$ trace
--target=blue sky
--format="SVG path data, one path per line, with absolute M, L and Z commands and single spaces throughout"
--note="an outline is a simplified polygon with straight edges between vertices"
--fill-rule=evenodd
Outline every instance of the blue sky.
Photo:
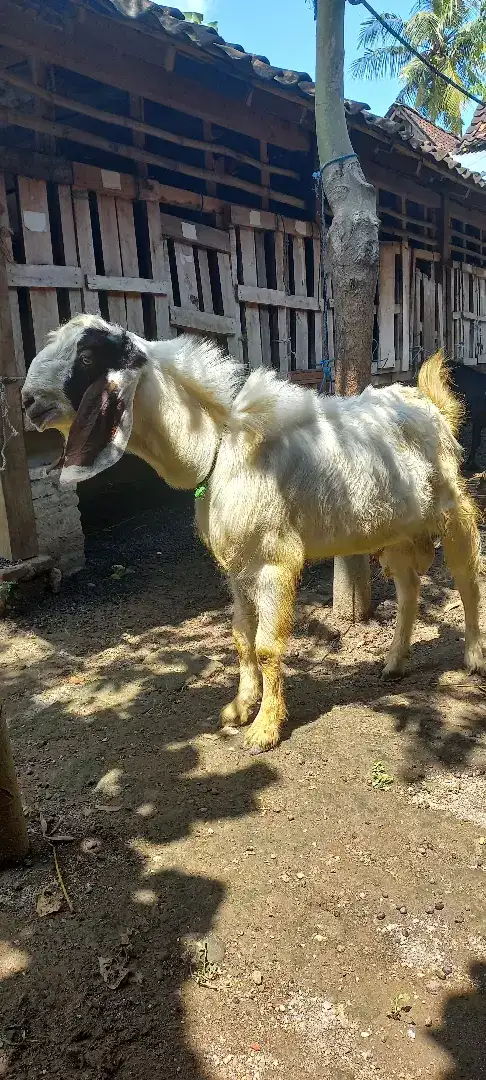
M 266 55 L 273 64 L 309 72 L 313 78 L 315 70 L 315 27 L 311 3 L 303 0 L 224 0 L 194 0 L 194 9 L 204 13 L 205 20 L 217 19 L 219 26 L 219 31 L 225 39 L 242 45 L 248 51 Z M 349 97 L 367 102 L 374 112 L 383 114 L 395 98 L 399 85 L 397 80 L 381 80 L 374 82 L 352 79 L 349 70 L 351 62 L 357 54 L 357 41 L 360 24 L 367 15 L 366 9 L 348 4 L 346 14 L 345 92 Z M 414 0 L 394 0 L 391 6 L 394 13 L 406 16 Z M 383 9 L 380 3 L 376 9 Z
M 311 0 L 193 0 L 193 9 L 204 13 L 205 21 L 218 20 L 220 34 L 227 40 L 241 45 L 250 52 L 265 55 L 275 65 L 309 72 L 313 77 L 315 69 L 315 27 Z M 365 9 L 346 4 L 345 73 L 345 92 L 348 97 L 366 102 L 375 113 L 383 115 L 395 98 L 400 86 L 399 80 L 385 79 L 370 81 L 352 79 L 349 66 L 358 53 L 357 44 L 360 24 L 368 15 Z M 390 4 L 377 2 L 377 10 L 390 10 L 404 18 L 408 16 L 413 6 L 413 0 L 392 0 Z M 470 119 L 467 111 L 466 122 Z

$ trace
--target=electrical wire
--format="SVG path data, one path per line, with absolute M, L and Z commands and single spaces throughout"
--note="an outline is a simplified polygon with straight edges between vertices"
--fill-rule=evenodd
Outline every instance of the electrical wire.
M 466 89 L 443 73 L 426 57 L 422 54 L 404 37 L 396 30 L 365 0 L 347 0 L 353 6 L 364 6 L 369 12 L 384 28 L 389 33 L 403 46 L 413 55 L 423 63 L 434 75 L 477 104 L 486 107 L 486 101 Z

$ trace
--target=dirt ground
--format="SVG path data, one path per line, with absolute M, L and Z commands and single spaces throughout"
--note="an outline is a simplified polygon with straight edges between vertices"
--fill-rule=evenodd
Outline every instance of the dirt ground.
M 374 619 L 366 626 L 335 629 L 330 612 L 330 566 L 316 568 L 306 574 L 287 662 L 289 720 L 281 747 L 255 759 L 243 749 L 242 736 L 218 733 L 217 712 L 233 693 L 236 671 L 230 636 L 226 586 L 192 534 L 190 507 L 184 498 L 91 540 L 87 570 L 65 584 L 60 597 L 15 595 L 13 614 L 0 624 L 2 685 L 33 844 L 30 860 L 0 877 L 0 1075 L 13 1080 L 106 1080 L 301 1080 L 483 1080 L 486 1076 L 486 687 L 462 672 L 463 615 L 440 561 L 425 583 L 409 672 L 399 684 L 381 684 L 379 665 L 392 634 L 393 590 L 376 575 Z M 42 833 L 72 837 L 53 844 L 72 912 L 59 890 L 52 843 Z

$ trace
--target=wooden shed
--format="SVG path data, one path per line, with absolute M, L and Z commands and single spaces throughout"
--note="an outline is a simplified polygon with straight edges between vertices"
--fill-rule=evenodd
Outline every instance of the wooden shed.
M 319 383 L 325 342 L 333 359 L 332 284 L 327 281 L 313 174 L 316 167 L 312 82 L 308 73 L 285 71 L 224 41 L 215 31 L 186 21 L 180 11 L 137 0 L 0 0 L 0 205 L 3 255 L 0 259 L 0 371 L 6 467 L 1 473 L 0 556 L 13 562 L 45 551 L 67 572 L 83 565 L 83 509 L 75 489 L 60 490 L 57 471 L 46 472 L 61 451 L 60 436 L 23 429 L 19 391 L 26 368 L 52 328 L 78 311 L 97 312 L 148 337 L 166 337 L 186 330 L 215 335 L 247 366 L 272 365 L 283 375 Z M 486 363 L 486 184 L 409 128 L 405 117 L 374 118 L 361 103 L 347 103 L 350 131 L 368 177 L 377 187 L 381 229 L 381 267 L 376 309 L 374 371 L 377 378 L 409 377 L 415 359 L 443 343 L 466 363 Z M 146 474 L 124 462 L 140 491 Z M 91 481 L 83 487 L 81 499 L 88 503 Z

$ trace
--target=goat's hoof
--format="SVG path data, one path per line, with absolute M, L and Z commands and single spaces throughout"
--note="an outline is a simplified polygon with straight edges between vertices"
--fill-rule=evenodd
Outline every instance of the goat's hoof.
M 466 655 L 465 660 L 465 665 L 467 670 L 470 675 L 475 674 L 486 676 L 486 659 L 485 659 L 481 648 Z
M 398 681 L 405 675 L 405 666 L 394 663 L 387 663 L 383 669 L 381 675 L 382 681 Z
M 277 721 L 260 719 L 257 717 L 248 730 L 245 737 L 245 744 L 252 754 L 262 753 L 277 746 L 280 740 L 281 724 Z
M 220 721 L 221 727 L 236 727 L 243 726 L 249 722 L 252 706 L 242 702 L 236 698 L 221 710 L 220 717 Z

